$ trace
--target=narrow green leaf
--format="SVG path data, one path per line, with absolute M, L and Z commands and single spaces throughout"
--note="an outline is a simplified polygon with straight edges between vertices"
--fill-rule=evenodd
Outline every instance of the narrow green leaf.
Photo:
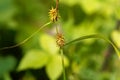
M 0 50 L 4 50 L 14 48 L 24 44 L 25 43 L 29 40 L 35 35 L 42 29 L 48 25 L 52 23 L 50 22 L 47 23 L 43 25 L 36 31 L 28 37 L 21 42 L 15 45 L 6 47 L 0 48 Z
M 102 39 L 106 41 L 110 44 L 112 45 L 116 52 L 119 58 L 120 58 L 120 52 L 117 46 L 112 42 L 110 40 L 99 34 L 92 34 L 94 35 L 89 35 L 80 37 L 69 42 L 64 45 L 65 46 L 66 46 L 72 43 L 79 42 L 79 41 L 91 38 L 98 38 Z
M 34 69 L 43 68 L 41 67 L 45 66 L 45 64 L 47 64 L 49 57 L 49 55 L 42 52 L 38 50 L 33 50 L 31 51 L 30 51 L 27 53 L 26 54 L 21 61 L 19 65 L 17 70 L 19 71 L 27 69 Z

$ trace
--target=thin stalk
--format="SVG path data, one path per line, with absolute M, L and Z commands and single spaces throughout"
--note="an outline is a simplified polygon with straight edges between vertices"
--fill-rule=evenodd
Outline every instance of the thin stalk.
M 94 35 L 89 35 L 80 37 L 69 42 L 64 45 L 65 46 L 66 46 L 72 43 L 79 42 L 79 41 L 91 38 L 99 38 L 104 40 L 113 46 L 113 47 L 117 54 L 120 60 L 120 52 L 118 47 L 111 41 L 103 36 L 99 34 L 92 34 Z
M 56 8 L 58 11 L 58 8 L 59 0 L 56 0 Z
M 63 80 L 66 80 L 65 68 L 64 63 L 64 59 L 63 50 L 64 49 L 60 48 L 60 51 L 62 63 L 63 75 Z
M 2 50 L 14 48 L 23 44 L 33 37 L 36 33 L 37 33 L 42 29 L 51 23 L 52 22 L 49 22 L 45 24 L 40 27 L 40 28 L 27 38 L 21 42 L 15 45 L 7 47 L 0 48 L 0 50 Z
M 57 34 L 59 34 L 58 27 L 59 26 L 56 26 L 56 30 Z

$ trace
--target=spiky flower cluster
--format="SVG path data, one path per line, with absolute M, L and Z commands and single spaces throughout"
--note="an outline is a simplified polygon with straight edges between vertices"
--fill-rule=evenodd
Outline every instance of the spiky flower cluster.
M 49 14 L 50 20 L 53 22 L 57 21 L 59 17 L 58 14 L 58 10 L 57 9 L 52 7 L 52 9 L 50 9 Z
M 55 22 L 59 20 L 57 19 L 61 16 L 58 15 L 58 4 L 59 0 L 56 0 L 56 7 L 54 8 L 52 7 L 49 11 L 49 15 L 51 22 Z M 56 26 L 56 33 L 57 31 L 56 38 L 56 42 L 57 44 L 60 48 L 64 46 L 65 42 L 63 35 L 60 33 L 59 32 L 59 31 Z
M 60 47 L 64 46 L 65 42 L 63 35 L 61 33 L 57 33 L 56 38 L 57 38 L 56 41 L 57 45 Z

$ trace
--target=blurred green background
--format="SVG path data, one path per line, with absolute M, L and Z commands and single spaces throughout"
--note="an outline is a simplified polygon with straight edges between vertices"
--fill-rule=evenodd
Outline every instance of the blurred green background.
M 49 25 L 43 29 L 39 32 L 23 45 L 11 49 L 1 50 L 0 53 L 0 80 L 62 80 L 62 72 L 61 59 L 58 48 L 56 44 L 55 35 L 55 26 L 59 26 L 63 32 L 66 43 L 81 36 L 97 33 L 99 33 L 110 39 L 112 41 L 120 48 L 120 0 L 60 0 L 59 6 L 60 20 L 58 23 Z M 87 39 L 89 40 L 84 40 L 78 43 L 69 45 L 64 48 L 64 54 L 66 74 L 67 80 L 120 80 L 120 61 L 117 56 L 111 45 L 104 41 L 100 39 Z M 48 13 L 51 8 L 55 6 L 55 0 L 0 0 L 0 48 L 15 45 L 21 42 L 32 34 L 42 25 L 49 22 L 49 18 Z

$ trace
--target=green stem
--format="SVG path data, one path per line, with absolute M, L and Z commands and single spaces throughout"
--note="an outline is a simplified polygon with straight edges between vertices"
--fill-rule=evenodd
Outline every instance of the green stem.
M 51 23 L 52 22 L 49 22 L 47 23 L 40 27 L 40 28 L 27 38 L 21 42 L 15 45 L 7 47 L 0 48 L 0 50 L 2 50 L 14 48 L 23 44 L 29 40 L 31 38 L 42 29 Z
M 120 52 L 117 46 L 111 41 L 103 36 L 99 34 L 92 34 L 94 35 L 89 35 L 80 37 L 69 42 L 64 45 L 65 46 L 66 46 L 72 43 L 78 42 L 85 39 L 94 38 L 99 38 L 104 40 L 111 44 L 116 52 L 120 60 Z
M 62 62 L 63 74 L 63 80 L 66 80 L 65 68 L 64 63 L 64 59 L 63 50 L 64 49 L 60 48 L 61 58 Z

